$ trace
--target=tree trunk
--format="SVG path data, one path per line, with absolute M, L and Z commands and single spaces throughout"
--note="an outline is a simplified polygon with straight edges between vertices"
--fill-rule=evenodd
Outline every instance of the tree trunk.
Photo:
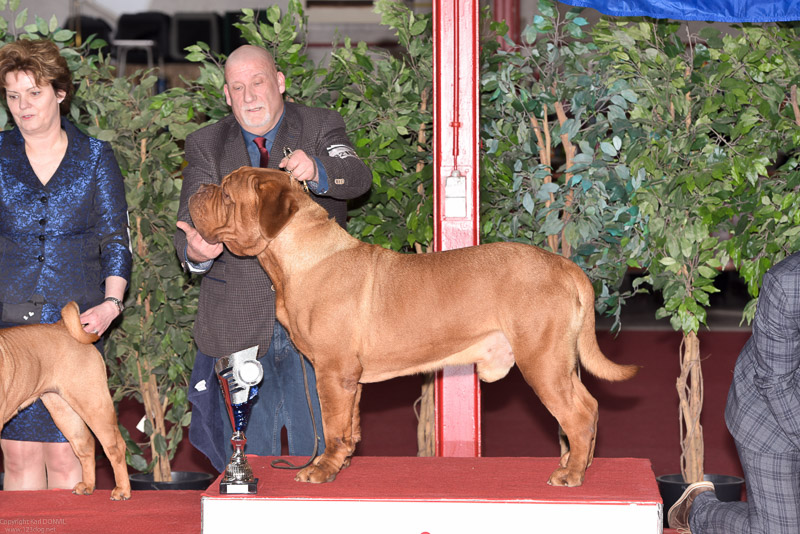
M 141 364 L 137 362 L 139 374 L 140 390 L 146 415 L 152 426 L 152 432 L 150 436 L 150 447 L 152 456 L 156 461 L 153 472 L 154 482 L 171 482 L 171 468 L 168 454 L 158 454 L 155 441 L 157 436 L 166 437 L 166 432 L 164 414 L 164 409 L 160 401 L 156 376 L 147 368 L 142 372 Z M 143 381 L 146 375 L 147 380 Z
M 436 452 L 435 419 L 435 373 L 427 373 L 423 375 L 421 396 L 417 400 L 417 416 L 418 420 L 417 435 L 418 449 L 417 456 L 424 457 L 430 457 L 435 456 Z
M 152 373 L 152 369 L 146 358 L 139 353 L 137 363 L 139 383 L 139 388 L 146 415 L 152 426 L 152 432 L 150 436 L 150 443 L 151 455 L 156 461 L 153 474 L 155 482 L 171 482 L 171 468 L 168 455 L 158 455 L 155 441 L 157 436 L 161 435 L 166 443 L 166 434 L 164 414 L 164 408 L 161 403 L 158 388 L 157 377 Z M 142 297 L 145 292 L 138 288 L 137 303 L 143 310 L 140 320 L 140 327 L 144 330 L 144 326 L 152 314 L 149 295 Z M 142 238 L 141 225 L 141 216 L 136 216 L 135 223 L 136 252 L 140 259 L 146 258 L 148 253 L 147 245 Z M 143 162 L 146 156 L 146 142 L 142 139 L 141 148 L 141 156 Z M 139 187 L 144 186 L 140 176 Z M 144 371 L 142 367 L 142 360 L 144 364 Z
M 686 483 L 693 483 L 703 480 L 704 470 L 704 455 L 703 432 L 700 422 L 703 400 L 703 381 L 699 348 L 699 340 L 695 332 L 684 333 L 680 349 L 681 372 L 677 382 L 677 387 L 680 405 L 680 434 L 682 451 L 681 458 L 681 473 Z

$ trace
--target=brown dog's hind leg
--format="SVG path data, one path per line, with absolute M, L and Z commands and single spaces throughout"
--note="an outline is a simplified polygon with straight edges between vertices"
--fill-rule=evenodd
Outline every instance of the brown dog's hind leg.
M 354 446 L 361 441 L 360 420 L 360 402 L 362 391 L 362 384 L 358 383 L 353 411 L 352 426 L 352 437 Z M 345 460 L 342 466 L 343 469 L 349 467 L 352 454 L 352 452 Z
M 73 451 L 79 459 L 82 470 L 82 480 L 73 487 L 73 493 L 81 495 L 91 495 L 95 488 L 95 443 L 94 438 L 81 417 L 71 408 L 67 402 L 55 393 L 47 393 L 40 398 L 48 410 L 56 425 L 70 444 Z
M 126 445 L 117 425 L 117 420 L 111 396 L 105 386 L 98 385 L 89 392 L 85 391 L 85 398 L 71 400 L 75 408 L 101 444 L 114 472 L 115 486 L 111 493 L 111 500 L 126 500 L 130 498 L 131 492 L 125 457 Z
M 574 367 L 567 360 L 561 365 L 537 365 L 531 366 L 519 365 L 524 377 L 533 388 L 542 402 L 559 423 L 568 441 L 569 450 L 563 450 L 559 468 L 555 470 L 548 481 L 549 485 L 564 486 L 580 486 L 594 449 L 594 439 L 597 423 L 597 402 L 588 392 L 578 378 Z M 552 350 L 549 354 L 554 358 L 559 352 Z
M 355 450 L 356 441 L 353 434 L 357 400 L 361 389 L 358 379 L 361 370 L 357 373 L 348 373 L 348 377 L 342 376 L 341 371 L 327 370 L 317 368 L 317 388 L 319 396 L 326 444 L 325 452 L 315 460 L 313 464 L 299 471 L 295 479 L 302 482 L 322 483 L 333 481 Z
M 566 435 L 570 449 L 562 458 L 560 467 L 553 472 L 548 482 L 550 485 L 563 486 L 578 486 L 582 484 L 587 467 L 591 464 L 593 457 L 598 416 L 598 405 L 596 401 L 588 392 L 574 372 L 570 381 L 572 386 L 568 392 L 566 403 L 562 405 L 563 409 L 556 412 L 548 406 L 551 412 L 559 421 Z

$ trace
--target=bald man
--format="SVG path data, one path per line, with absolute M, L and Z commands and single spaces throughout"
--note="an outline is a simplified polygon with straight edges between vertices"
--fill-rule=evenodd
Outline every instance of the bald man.
M 281 432 L 285 428 L 290 455 L 311 455 L 316 442 L 322 453 L 324 442 L 313 368 L 297 352 L 284 329 L 275 318 L 275 293 L 271 281 L 255 258 L 234 256 L 222 244 L 207 244 L 192 226 L 187 202 L 203 183 L 220 183 L 223 177 L 242 166 L 280 168 L 291 172 L 293 178 L 307 183 L 312 197 L 344 228 L 346 224 L 347 201 L 368 192 L 371 182 L 371 170 L 359 159 L 346 133 L 344 121 L 336 111 L 284 102 L 285 76 L 277 68 L 273 57 L 263 48 L 245 44 L 231 53 L 225 65 L 224 95 L 232 114 L 189 135 L 184 146 L 186 162 L 174 244 L 184 268 L 203 277 L 194 334 L 198 349 L 188 394 L 193 407 L 189 441 L 207 456 L 216 469 L 222 472 L 232 452 L 230 441 L 232 430 L 213 368 L 217 358 L 257 345 L 265 374 L 246 429 L 248 454 L 281 455 Z M 313 427 L 306 395 L 301 364 L 306 367 L 317 428 Z

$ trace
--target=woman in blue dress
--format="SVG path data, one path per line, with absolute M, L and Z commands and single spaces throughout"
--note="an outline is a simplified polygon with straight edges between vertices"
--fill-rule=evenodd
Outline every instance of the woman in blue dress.
M 31 322 L 52 323 L 60 319 L 60 309 L 71 299 L 79 304 L 85 329 L 102 335 L 123 309 L 122 302 L 131 271 L 127 210 L 123 179 L 110 145 L 84 135 L 61 115 L 68 110 L 73 88 L 71 73 L 56 44 L 48 40 L 20 40 L 0 47 L 0 94 L 16 124 L 13 130 L 0 132 L 0 314 L 0 328 Z M 40 400 L 5 423 L 0 441 L 4 458 L 4 490 L 71 489 L 81 478 L 81 467 L 67 440 L 56 427 Z

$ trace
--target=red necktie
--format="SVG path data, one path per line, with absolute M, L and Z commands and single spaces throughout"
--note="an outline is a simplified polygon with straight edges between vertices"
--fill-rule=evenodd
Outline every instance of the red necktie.
M 269 159 L 269 153 L 265 145 L 266 139 L 263 137 L 256 137 L 254 140 L 255 144 L 257 145 L 260 152 L 260 167 L 264 168 L 268 167 Z

